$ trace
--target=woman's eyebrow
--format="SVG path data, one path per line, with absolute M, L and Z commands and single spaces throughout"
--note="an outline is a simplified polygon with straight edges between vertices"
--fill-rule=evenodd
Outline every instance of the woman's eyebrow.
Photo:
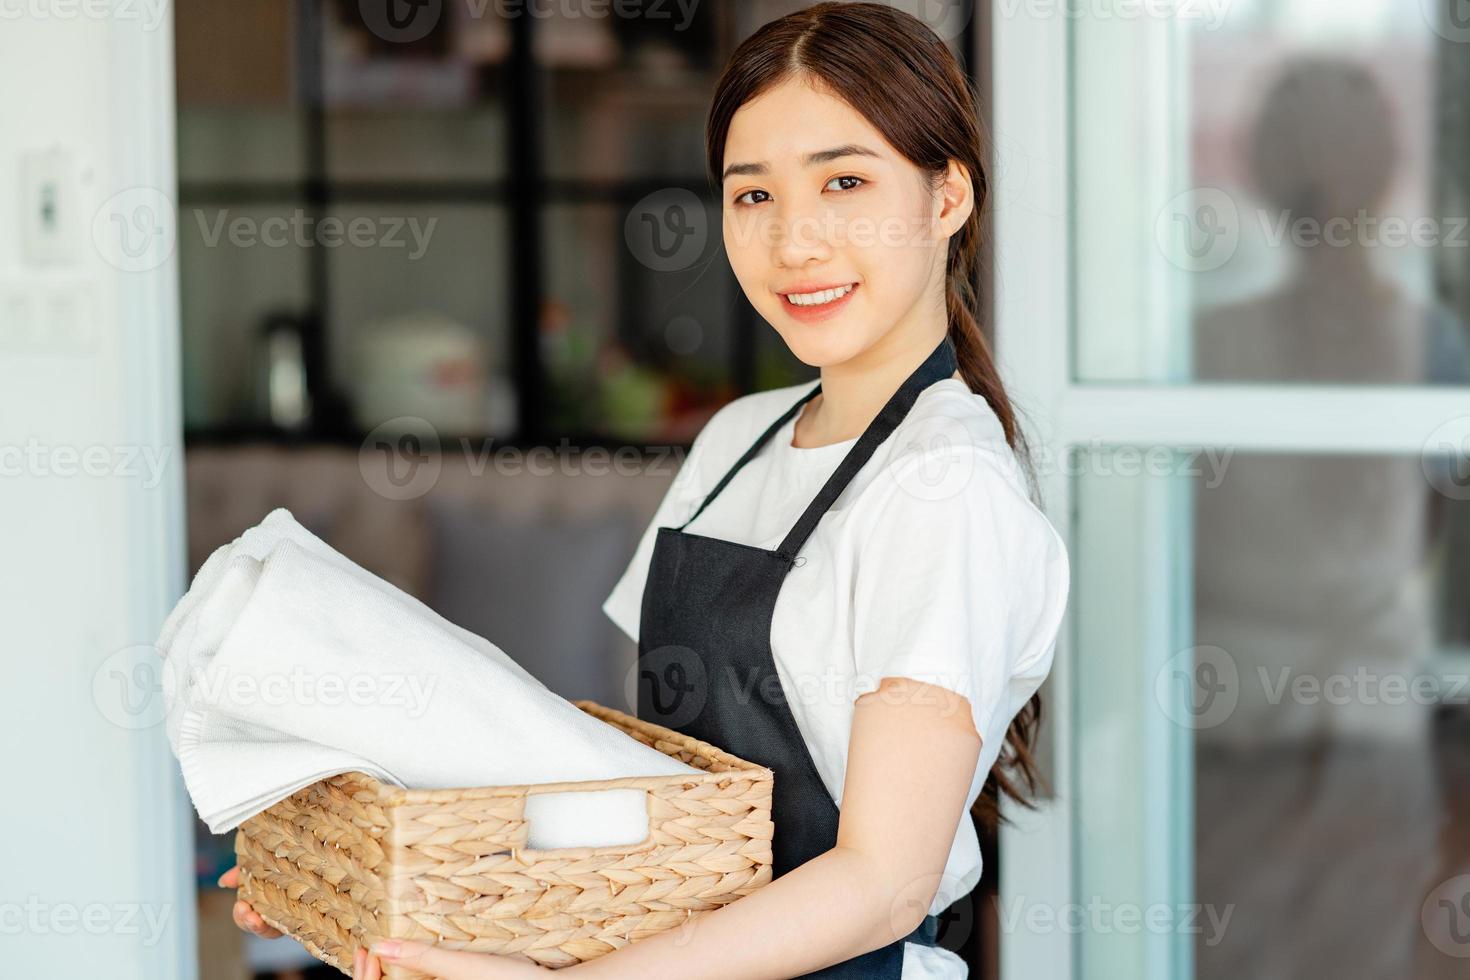
M 875 158 L 881 156 L 876 151 L 858 144 L 845 144 L 839 146 L 806 154 L 802 159 L 803 165 L 809 167 L 847 156 L 870 156 Z M 769 165 L 763 161 L 754 163 L 735 163 L 727 167 L 721 176 L 721 182 L 733 175 L 766 175 L 769 171 Z

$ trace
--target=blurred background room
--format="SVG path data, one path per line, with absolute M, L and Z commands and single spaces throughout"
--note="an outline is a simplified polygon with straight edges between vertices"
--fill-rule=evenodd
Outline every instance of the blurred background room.
M 120 928 L 79 936 L 0 914 L 0 949 L 17 975 L 286 980 L 335 975 L 291 939 L 263 940 L 236 929 L 218 875 L 234 863 L 233 834 L 213 835 L 194 815 L 151 709 L 161 697 L 139 654 L 205 558 L 279 505 L 352 560 L 505 649 L 556 693 L 628 709 L 636 649 L 600 610 L 702 424 L 732 397 L 817 379 L 748 304 L 722 253 L 719 199 L 705 177 L 703 121 L 720 65 L 759 24 L 806 4 L 782 1 L 164 0 L 0 3 L 0 385 L 0 595 L 12 801 L 0 821 L 0 913 L 35 904 L 138 903 L 172 913 L 150 943 Z M 939 942 L 966 957 L 972 976 L 1010 980 L 1449 980 L 1470 970 L 1470 53 L 1461 0 L 889 0 L 928 21 L 970 74 L 993 147 L 984 281 L 988 329 L 1030 435 L 1044 509 L 1067 539 L 1075 575 L 1069 622 L 1044 694 L 1045 803 L 983 841 L 982 884 L 946 914 Z M 68 477 L 57 452 L 84 446 L 154 450 L 161 466 Z

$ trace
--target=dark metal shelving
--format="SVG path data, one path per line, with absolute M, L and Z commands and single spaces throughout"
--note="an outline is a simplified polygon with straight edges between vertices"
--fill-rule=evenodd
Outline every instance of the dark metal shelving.
M 298 180 L 179 181 L 181 207 L 282 204 L 301 208 L 309 221 L 318 221 L 343 205 L 384 204 L 476 204 L 503 207 L 514 248 L 509 249 L 510 274 L 506 310 L 510 325 L 510 368 L 516 380 L 518 431 L 503 444 L 524 447 L 543 445 L 553 438 L 586 447 L 626 445 L 605 435 L 552 433 L 548 425 L 549 381 L 540 350 L 539 314 L 546 280 L 543 217 L 549 205 L 631 205 L 655 191 L 681 187 L 707 201 L 712 192 L 706 176 L 642 176 L 613 179 L 550 178 L 543 170 L 541 120 L 544 79 L 554 69 L 537 63 L 535 52 L 536 17 L 508 18 L 512 38 L 502 70 L 507 117 L 505 177 L 491 180 L 333 178 L 329 173 L 324 62 L 325 29 L 320 0 L 302 0 L 295 8 L 306 176 Z M 263 442 L 285 445 L 360 445 L 366 434 L 351 420 L 346 399 L 329 387 L 330 255 L 316 247 L 305 257 L 310 300 L 305 322 L 307 387 L 314 407 L 312 428 L 304 433 L 287 433 L 253 421 L 185 430 L 185 445 L 220 445 Z M 735 392 L 755 390 L 761 321 L 737 286 L 731 288 L 729 373 Z M 640 278 L 622 269 L 633 258 L 621 252 L 616 296 L 611 297 L 618 337 L 629 339 L 638 332 Z M 958 54 L 968 76 L 977 26 L 971 16 L 966 21 Z M 717 36 L 730 41 L 735 21 L 732 8 L 720 5 Z M 721 266 L 728 285 L 734 286 L 733 272 Z

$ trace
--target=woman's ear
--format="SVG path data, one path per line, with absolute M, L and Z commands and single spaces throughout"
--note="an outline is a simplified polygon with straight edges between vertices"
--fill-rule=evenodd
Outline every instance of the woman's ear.
M 947 238 L 961 229 L 968 220 L 975 207 L 973 185 L 969 170 L 959 161 L 951 159 L 940 190 L 940 207 L 938 217 L 942 234 Z

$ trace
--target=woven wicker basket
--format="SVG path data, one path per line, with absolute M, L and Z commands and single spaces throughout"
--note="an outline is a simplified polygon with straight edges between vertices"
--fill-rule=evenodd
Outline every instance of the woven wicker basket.
M 249 819 L 238 828 L 235 848 L 241 872 L 239 894 L 270 924 L 297 939 L 318 958 L 351 975 L 354 948 L 385 938 L 407 939 L 454 949 L 524 956 L 553 969 L 574 964 L 685 923 L 690 917 L 747 895 L 771 880 L 771 772 L 705 743 L 584 699 L 577 707 L 705 773 L 466 789 L 418 790 L 397 788 L 355 771 L 319 781 Z M 630 845 L 537 850 L 526 848 L 525 797 L 532 793 L 618 788 L 647 790 L 650 837 Z M 385 964 L 385 977 L 410 976 L 403 969 Z

